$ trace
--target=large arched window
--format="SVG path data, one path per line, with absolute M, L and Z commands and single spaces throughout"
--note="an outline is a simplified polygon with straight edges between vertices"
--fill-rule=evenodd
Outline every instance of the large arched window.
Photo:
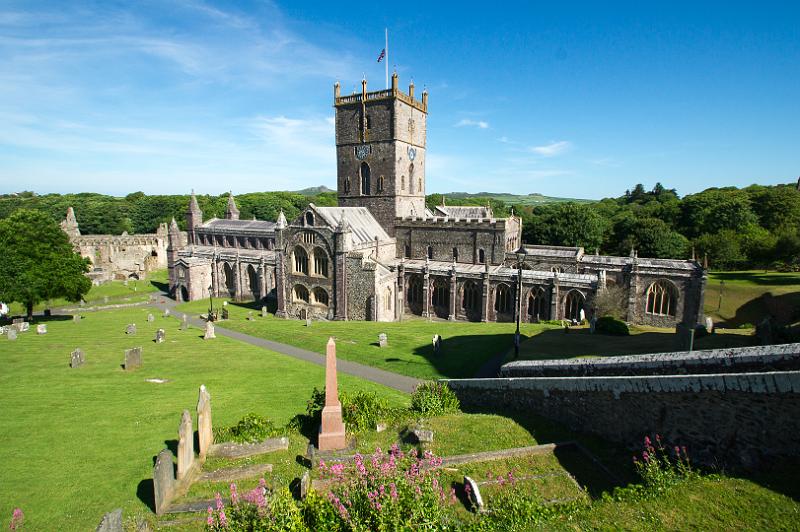
M 366 162 L 362 162 L 360 166 L 361 188 L 361 195 L 371 195 L 370 184 L 370 167 Z
M 314 274 L 319 276 L 328 277 L 328 257 L 326 252 L 322 248 L 316 247 L 313 252 L 314 266 Z
M 433 289 L 432 302 L 434 306 L 443 307 L 449 307 L 449 283 L 447 280 L 440 278 L 436 278 L 433 283 Z
M 509 314 L 512 312 L 513 304 L 513 296 L 510 286 L 503 284 L 499 284 L 496 289 L 495 294 L 495 311 L 499 314 Z
M 407 296 L 407 302 L 410 304 L 421 304 L 423 296 L 423 283 L 422 278 L 418 275 L 413 275 L 408 279 Z
M 645 311 L 649 314 L 674 317 L 676 315 L 677 299 L 677 291 L 671 282 L 664 280 L 658 280 L 651 284 L 646 293 L 646 306 Z
M 297 246 L 293 250 L 294 262 L 294 273 L 299 274 L 303 274 L 308 275 L 308 256 L 304 248 Z
M 581 320 L 581 313 L 584 309 L 584 304 L 585 298 L 578 290 L 572 290 L 566 294 L 564 301 L 564 318 L 571 320 Z
M 320 305 L 328 306 L 329 302 L 329 297 L 327 292 L 323 288 L 317 287 L 313 289 L 313 303 Z
M 543 288 L 539 287 L 531 290 L 528 301 L 528 312 L 530 319 L 534 320 L 547 319 L 548 315 L 547 299 L 546 294 Z
M 480 291 L 477 285 L 474 281 L 468 280 L 464 283 L 463 289 L 462 308 L 467 311 L 473 311 L 478 309 L 481 296 Z
M 309 291 L 305 286 L 301 285 L 295 285 L 293 292 L 295 302 L 296 301 L 302 301 L 308 304 L 309 300 Z

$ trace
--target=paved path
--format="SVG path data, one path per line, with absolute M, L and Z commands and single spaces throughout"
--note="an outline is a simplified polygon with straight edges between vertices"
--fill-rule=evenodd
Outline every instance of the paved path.
M 359 377 L 407 393 L 412 393 L 420 380 L 342 359 L 337 357 L 337 371 Z M 219 322 L 215 322 L 215 334 L 224 336 L 322 366 L 325 366 L 325 359 L 324 355 L 293 346 L 261 338 L 224 328 Z M 175 302 L 171 298 L 160 297 L 153 305 L 162 312 L 169 307 L 172 316 L 182 320 L 184 313 L 174 310 Z M 189 323 L 204 330 L 205 321 L 187 314 L 187 319 Z

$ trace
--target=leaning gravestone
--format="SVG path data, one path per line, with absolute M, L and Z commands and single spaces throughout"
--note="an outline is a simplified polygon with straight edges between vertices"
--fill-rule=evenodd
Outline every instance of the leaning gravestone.
M 153 479 L 154 499 L 156 514 L 161 515 L 165 512 L 173 496 L 175 487 L 175 479 L 173 461 L 173 455 L 171 451 L 167 449 L 163 449 L 158 455 L 153 471 Z
M 311 482 L 310 478 L 310 474 L 308 470 L 306 470 L 300 480 L 300 499 L 305 499 L 308 493 Z
M 201 460 L 204 460 L 209 449 L 213 443 L 213 437 L 210 396 L 206 389 L 205 385 L 200 385 L 197 407 L 199 454 Z
M 126 327 L 125 334 L 128 335 L 135 335 L 137 331 L 136 324 L 128 324 Z
M 468 491 L 468 496 L 470 500 L 473 504 L 477 512 L 482 512 L 484 509 L 484 503 L 477 483 L 471 478 L 465 475 L 463 483 L 464 482 L 465 489 L 469 488 Z
M 268 312 L 266 306 L 262 306 L 261 311 L 261 317 L 266 317 Z
M 85 362 L 85 354 L 80 348 L 76 348 L 71 354 L 70 361 L 70 367 L 74 369 L 82 366 Z
M 45 324 L 38 324 L 37 327 L 37 334 L 40 335 L 47 334 L 47 325 Z
M 207 340 L 216 338 L 215 335 L 215 329 L 214 325 L 211 321 L 207 321 L 206 324 L 205 329 L 204 340 Z
M 149 322 L 153 322 L 154 321 L 154 317 L 152 313 L 149 313 L 147 317 L 147 321 Z
M 142 347 L 137 347 L 135 348 L 125 350 L 124 369 L 128 371 L 138 368 L 142 366 Z
M 188 410 L 184 410 L 182 415 L 178 433 L 179 437 L 178 446 L 178 460 L 177 479 L 180 480 L 186 476 L 192 467 L 194 459 L 194 450 L 193 446 L 194 438 L 193 424 L 191 416 Z
M 7 334 L 8 340 L 16 340 L 17 338 L 17 331 L 15 328 L 11 327 L 8 330 Z
M 111 512 L 105 514 L 95 531 L 96 532 L 123 532 L 122 515 L 122 509 L 119 508 Z
M 380 347 L 382 348 L 387 346 L 388 344 L 388 338 L 386 334 L 381 332 L 378 336 L 378 340 L 379 346 Z
M 155 343 L 163 343 L 165 340 L 165 333 L 164 329 L 158 329 L 154 340 Z

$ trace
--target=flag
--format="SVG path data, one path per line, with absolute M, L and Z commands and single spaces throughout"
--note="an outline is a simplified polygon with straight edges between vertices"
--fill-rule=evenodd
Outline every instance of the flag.
M 384 47 L 380 53 L 377 59 L 377 62 L 380 63 L 385 57 L 386 53 L 386 49 Z

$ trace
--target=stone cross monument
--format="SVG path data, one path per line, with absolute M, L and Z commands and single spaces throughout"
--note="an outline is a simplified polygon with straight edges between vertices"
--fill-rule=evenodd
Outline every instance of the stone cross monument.
M 318 449 L 321 451 L 342 449 L 346 447 L 345 427 L 342 418 L 341 404 L 338 397 L 338 389 L 336 367 L 336 347 L 332 336 L 327 343 L 326 354 L 326 372 L 325 405 L 322 411 L 322 420 L 318 440 Z

